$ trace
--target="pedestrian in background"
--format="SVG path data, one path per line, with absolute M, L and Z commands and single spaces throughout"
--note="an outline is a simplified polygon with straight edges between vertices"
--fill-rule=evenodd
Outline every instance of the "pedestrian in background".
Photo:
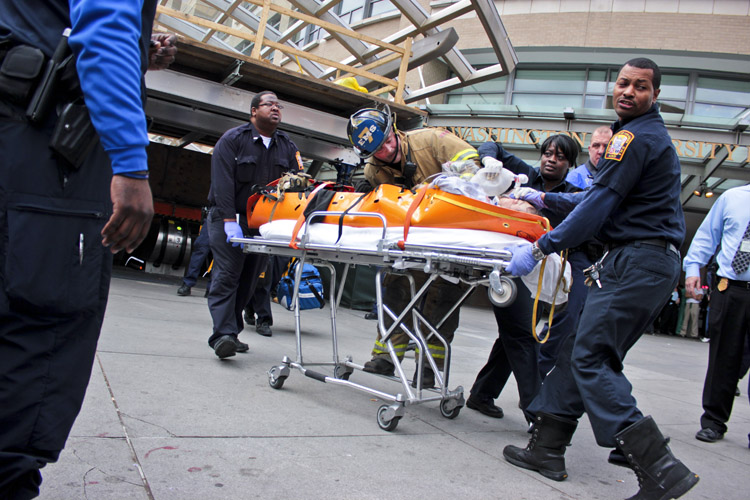
M 716 279 L 711 295 L 708 329 L 710 339 L 708 366 L 704 385 L 702 401 L 704 412 L 700 420 L 701 428 L 696 435 L 696 439 L 711 443 L 722 439 L 727 430 L 726 424 L 731 414 L 736 390 L 741 373 L 744 348 L 750 337 L 750 209 L 750 184 L 727 190 L 717 199 L 697 231 L 683 262 L 687 296 L 695 298 L 700 297 L 701 287 L 700 268 L 708 264 L 710 258 L 716 253 Z

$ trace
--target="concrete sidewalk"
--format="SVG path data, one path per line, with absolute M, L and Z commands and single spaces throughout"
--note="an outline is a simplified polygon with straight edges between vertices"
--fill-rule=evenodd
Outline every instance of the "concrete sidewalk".
M 606 463 L 608 451 L 596 445 L 587 420 L 582 420 L 566 456 L 569 479 L 558 483 L 506 463 L 501 452 L 506 444 L 526 445 L 528 438 L 513 379 L 497 401 L 507 416 L 498 421 L 466 408 L 452 421 L 441 416 L 437 403 L 410 406 L 394 432 L 380 430 L 374 415 L 383 402 L 365 393 L 312 380 L 293 370 L 281 391 L 270 388 L 266 372 L 285 355 L 295 358 L 294 315 L 274 304 L 273 338 L 260 337 L 251 326 L 239 337 L 250 345 L 250 352 L 220 362 L 206 344 L 212 326 L 200 283 L 191 297 L 177 297 L 178 279 L 156 278 L 120 270 L 112 283 L 109 305 L 85 404 L 58 463 L 43 469 L 42 499 L 154 500 L 267 499 L 613 499 L 631 496 L 639 489 L 633 472 Z M 702 477 L 700 482 L 684 499 L 747 499 L 750 488 L 750 410 L 747 397 L 747 378 L 742 383 L 725 439 L 711 445 L 693 438 L 699 427 L 701 393 L 709 345 L 681 338 L 647 335 L 631 350 L 625 368 L 643 413 L 653 415 L 677 456 Z M 454 345 L 450 387 L 463 386 L 467 394 L 496 337 L 495 319 L 488 309 L 464 308 Z M 366 362 L 374 339 L 376 322 L 363 320 L 364 312 L 342 309 L 337 318 L 341 356 L 351 354 L 356 362 Z M 329 310 L 303 311 L 303 351 L 306 362 L 331 360 Z M 396 393 L 394 382 L 356 371 L 350 379 Z M 406 373 L 412 375 L 415 362 L 410 358 L 403 361 Z

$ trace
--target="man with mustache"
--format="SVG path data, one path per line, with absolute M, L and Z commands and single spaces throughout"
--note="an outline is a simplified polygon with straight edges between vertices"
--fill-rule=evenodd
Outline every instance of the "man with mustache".
M 620 69 L 613 91 L 613 104 L 619 119 L 612 127 L 614 134 L 599 165 L 599 172 L 582 200 L 561 225 L 535 242 L 515 247 L 508 271 L 516 275 L 527 275 L 546 254 L 575 246 L 594 236 L 605 244 L 608 252 L 600 261 L 597 275 L 590 275 L 591 285 L 576 334 L 569 336 L 556 364 L 529 408 L 536 415 L 531 439 L 526 449 L 507 445 L 503 453 L 506 460 L 517 466 L 537 471 L 546 477 L 559 481 L 566 479 L 564 453 L 584 412 L 588 415 L 597 443 L 604 447 L 616 447 L 638 476 L 640 489 L 633 499 L 663 500 L 681 497 L 700 479 L 674 456 L 653 419 L 641 413 L 631 392 L 633 388 L 623 373 L 623 358 L 657 315 L 677 283 L 680 271 L 679 247 L 684 239 L 685 229 L 680 196 L 680 166 L 678 158 L 656 104 L 661 78 L 659 67 L 649 59 L 637 58 L 629 61 Z
M 260 233 L 247 227 L 246 206 L 254 185 L 265 185 L 281 177 L 285 172 L 303 170 L 301 158 L 296 146 L 284 132 L 277 130 L 281 117 L 282 106 L 274 92 L 262 91 L 251 100 L 250 122 L 226 131 L 216 144 L 211 162 L 211 185 L 208 197 L 210 209 L 207 221 L 210 246 L 214 257 L 213 276 L 207 302 L 213 322 L 213 331 L 208 341 L 216 356 L 223 359 L 248 350 L 248 345 L 239 341 L 238 334 L 244 329 L 243 310 L 256 287 L 260 273 L 266 268 L 268 257 L 260 254 L 244 254 L 240 244 L 229 240 Z

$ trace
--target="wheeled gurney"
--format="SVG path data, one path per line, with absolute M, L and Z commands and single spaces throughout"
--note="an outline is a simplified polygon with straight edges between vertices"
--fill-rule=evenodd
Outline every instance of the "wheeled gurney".
M 409 227 L 407 239 L 403 226 L 389 227 L 387 215 L 376 212 L 318 210 L 307 214 L 303 223 L 290 219 L 275 220 L 260 227 L 261 236 L 253 238 L 236 238 L 232 240 L 241 243 L 245 252 L 298 258 L 292 302 L 298 305 L 300 277 L 305 263 L 327 268 L 331 275 L 329 297 L 333 298 L 330 305 L 332 352 L 332 360 L 310 362 L 303 358 L 301 316 L 300 307 L 295 307 L 296 358 L 283 357 L 282 362 L 267 371 L 271 388 L 280 389 L 294 368 L 309 377 L 322 382 L 350 387 L 389 402 L 377 410 L 377 424 L 387 432 L 395 429 L 407 406 L 435 401 L 439 402 L 440 412 L 445 418 L 456 418 L 465 403 L 462 386 L 449 390 L 451 346 L 439 333 L 439 328 L 466 300 L 475 288 L 487 285 L 490 301 L 500 307 L 511 304 L 517 292 L 515 284 L 505 273 L 512 254 L 503 248 L 519 243 L 519 237 L 502 233 L 469 229 L 442 229 L 431 227 Z M 336 313 L 346 276 L 350 265 L 370 265 L 378 268 L 375 279 L 376 303 L 381 341 L 386 345 L 396 371 L 394 376 L 375 375 L 393 380 L 400 384 L 398 392 L 390 393 L 350 380 L 351 373 L 364 368 L 350 356 L 342 358 L 339 354 L 336 326 Z M 458 301 L 434 325 L 420 312 L 419 305 L 430 287 L 439 279 L 465 283 L 465 290 Z M 410 283 L 411 299 L 405 309 L 398 314 L 387 307 L 383 299 L 382 276 L 387 273 L 394 273 L 405 276 Z M 390 339 L 397 329 L 402 330 L 417 347 L 417 370 L 415 388 L 404 372 Z M 426 340 L 431 337 L 445 347 L 444 369 L 440 371 L 429 353 Z M 422 388 L 422 373 L 428 365 L 435 374 L 435 388 Z M 428 274 L 426 282 L 418 290 L 412 274 L 415 270 Z M 340 220 L 345 217 L 351 223 L 342 226 L 321 221 Z M 344 263 L 342 277 L 338 277 L 334 263 Z M 332 376 L 321 373 L 316 367 L 332 367 Z M 389 328 L 385 326 L 385 314 L 394 321 Z

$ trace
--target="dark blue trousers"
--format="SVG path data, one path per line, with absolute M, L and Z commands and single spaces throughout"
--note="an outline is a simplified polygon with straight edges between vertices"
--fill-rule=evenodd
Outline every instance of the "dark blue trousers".
M 273 316 L 271 306 L 271 301 L 272 291 L 278 284 L 284 271 L 289 263 L 289 259 L 276 256 L 272 256 L 268 261 L 267 267 L 264 276 L 264 278 L 260 279 L 245 309 L 248 315 L 257 315 L 257 324 L 264 324 L 273 325 Z
M 196 283 L 203 265 L 210 252 L 210 246 L 206 221 L 204 223 L 200 230 L 199 234 L 193 242 L 192 251 L 188 267 L 185 275 L 182 282 L 189 287 L 193 287 Z
M 554 315 L 552 328 L 548 341 L 540 345 L 538 365 L 542 381 L 552 368 L 565 341 L 571 333 L 575 331 L 588 293 L 588 287 L 584 284 L 585 278 L 582 271 L 592 264 L 584 251 L 577 251 L 570 254 L 568 260 L 571 267 L 571 273 L 573 281 L 570 288 L 567 305 L 563 311 Z M 546 325 L 540 335 L 543 339 L 549 329 Z
M 545 412 L 577 421 L 586 411 L 591 423 L 597 443 L 604 447 L 615 447 L 614 435 L 643 418 L 631 393 L 632 387 L 622 371 L 625 355 L 657 316 L 677 283 L 680 270 L 680 257 L 673 251 L 649 244 L 634 243 L 611 249 L 600 274 L 601 289 L 595 286 L 590 288 L 577 331 L 568 337 L 553 369 L 546 377 L 538 395 L 528 408 L 531 413 Z
M 244 329 L 243 311 L 258 282 L 259 274 L 266 268 L 268 257 L 260 254 L 244 254 L 240 246 L 236 247 L 226 242 L 223 219 L 216 209 L 210 209 L 208 219 L 209 240 L 214 259 L 212 271 L 213 276 L 207 301 L 209 310 L 213 321 L 213 332 L 208 341 L 211 348 L 218 338 L 225 335 L 237 336 Z M 242 228 L 248 233 L 247 228 Z
M 498 327 L 498 337 L 491 350 L 488 360 L 477 376 L 470 392 L 472 397 L 485 401 L 496 399 L 500 395 L 512 371 L 517 383 L 521 407 L 524 411 L 536 395 L 540 387 L 540 375 L 537 367 L 538 345 L 532 334 L 532 315 L 533 301 L 528 290 L 519 278 L 514 278 L 518 292 L 514 302 L 507 307 L 502 308 L 494 307 L 493 309 Z
M 3 156 L 0 171 L 0 498 L 25 499 L 37 496 L 41 482 L 40 469 L 58 458 L 80 409 L 90 377 L 97 343 L 106 305 L 111 274 L 112 256 L 102 245 L 100 232 L 111 212 L 110 192 L 111 170 L 106 154 L 98 145 L 78 170 L 70 170 L 56 161 L 48 147 L 53 121 L 38 129 L 19 119 L 0 117 L 0 150 Z

